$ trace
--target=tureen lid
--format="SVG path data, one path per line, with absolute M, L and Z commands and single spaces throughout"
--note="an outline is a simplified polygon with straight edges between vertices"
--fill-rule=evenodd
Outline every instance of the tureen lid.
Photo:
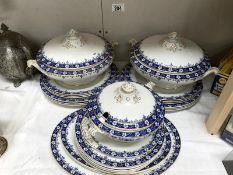
M 139 43 L 139 47 L 138 48 L 142 54 L 144 58 L 145 58 L 158 64 L 158 65 L 170 67 L 185 67 L 195 65 L 201 62 L 202 62 L 205 57 L 205 55 L 203 51 L 197 44 L 190 40 L 185 38 L 180 37 L 176 32 L 173 32 L 166 35 L 157 35 L 151 36 L 145 39 Z
M 107 47 L 107 44 L 105 40 L 98 36 L 88 33 L 82 33 L 77 31 L 73 29 L 71 29 L 67 34 L 63 35 L 57 37 L 52 39 L 46 43 L 40 52 L 40 56 L 42 54 L 43 58 L 44 58 L 52 62 L 66 64 L 75 64 L 84 63 L 89 61 L 94 60 L 103 55 L 110 46 L 108 45 Z
M 124 81 L 122 82 L 117 82 L 109 85 L 102 90 L 99 95 L 97 99 L 98 104 L 102 112 L 105 113 L 107 112 L 109 115 L 113 117 L 119 121 L 131 122 L 135 122 L 139 121 L 155 112 L 155 108 L 157 103 L 155 98 L 151 91 L 147 88 L 146 87 L 134 82 L 128 82 Z

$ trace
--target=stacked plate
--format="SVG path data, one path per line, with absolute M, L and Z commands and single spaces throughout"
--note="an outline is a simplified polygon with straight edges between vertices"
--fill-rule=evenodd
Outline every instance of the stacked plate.
M 181 145 L 180 137 L 176 128 L 169 120 L 164 117 L 164 108 L 160 98 L 146 87 L 132 82 L 116 82 L 102 89 L 99 95 L 94 95 L 90 100 L 87 106 L 71 114 L 62 120 L 55 128 L 51 140 L 51 147 L 55 160 L 59 163 L 62 168 L 71 174 L 124 174 L 160 174 L 169 168 L 174 162 L 178 156 Z M 120 106 L 123 108 L 118 108 Z
M 162 100 L 164 104 L 166 112 L 174 112 L 186 109 L 191 107 L 197 103 L 201 95 L 202 89 L 203 89 L 203 85 L 201 80 L 189 85 L 185 86 L 185 88 L 175 93 L 167 93 L 165 89 L 162 93 L 161 89 L 157 90 L 157 87 L 151 82 L 136 72 L 131 65 L 132 64 L 127 64 L 123 69 L 122 71 L 121 78 L 123 80 L 138 82 L 142 84 L 145 84 L 152 89 L 162 97 Z
M 55 80 L 45 75 L 41 75 L 40 81 L 40 85 L 43 92 L 48 99 L 57 104 L 64 106 L 76 107 L 85 106 L 87 103 L 90 96 L 97 93 L 100 90 L 107 85 L 117 80 L 118 78 L 119 73 L 117 68 L 116 65 L 112 64 L 109 69 L 108 69 L 94 80 L 90 83 L 78 86 L 75 86 L 75 88 L 71 88 L 65 87 Z

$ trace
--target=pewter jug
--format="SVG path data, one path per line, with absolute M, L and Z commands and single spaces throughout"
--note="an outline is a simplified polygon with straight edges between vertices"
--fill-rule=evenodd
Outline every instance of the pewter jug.
M 30 42 L 22 35 L 16 32 L 7 29 L 9 28 L 4 24 L 1 24 L 1 27 L 2 33 L 0 33 L 0 74 L 1 74 L 6 78 L 14 82 L 14 86 L 17 87 L 21 84 L 22 81 L 32 76 L 34 72 L 35 71 L 31 68 L 27 68 L 27 60 L 35 58 L 36 51 L 36 47 Z

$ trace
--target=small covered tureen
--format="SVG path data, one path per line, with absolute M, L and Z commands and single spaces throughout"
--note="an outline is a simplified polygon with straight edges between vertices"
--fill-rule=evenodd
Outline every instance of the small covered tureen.
M 134 82 L 129 82 L 124 81 L 111 84 L 106 87 L 97 95 L 91 97 L 88 106 L 87 106 L 89 118 L 92 123 L 93 127 L 91 127 L 91 133 L 99 132 L 107 135 L 111 137 L 119 140 L 128 141 L 133 141 L 148 136 L 153 133 L 159 132 L 163 129 L 164 107 L 161 101 L 159 96 L 153 92 L 147 87 Z
M 78 85 L 88 83 L 92 81 L 99 75 L 103 73 L 111 65 L 113 58 L 113 50 L 112 46 L 109 42 L 102 38 L 98 36 L 88 33 L 81 33 L 72 29 L 65 35 L 59 36 L 47 42 L 39 52 L 38 52 L 36 60 L 28 60 L 28 66 L 34 66 L 44 74 L 51 78 L 56 80 L 67 85 Z
M 179 37 L 176 32 L 172 32 L 167 35 L 155 35 L 147 38 L 139 42 L 130 43 L 132 44 L 130 55 L 130 60 L 135 70 L 144 77 L 155 83 L 158 87 L 169 89 L 173 89 L 183 85 L 189 84 L 201 79 L 212 72 L 216 72 L 218 70 L 215 68 L 211 68 L 208 58 L 204 51 L 196 44 L 190 40 L 185 38 Z

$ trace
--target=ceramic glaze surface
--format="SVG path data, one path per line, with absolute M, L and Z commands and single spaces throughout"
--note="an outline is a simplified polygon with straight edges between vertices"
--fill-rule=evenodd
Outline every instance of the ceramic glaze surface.
M 172 67 L 184 67 L 196 64 L 201 62 L 204 56 L 203 50 L 196 44 L 193 42 L 187 39 L 183 38 L 179 38 L 179 40 L 177 41 L 172 40 L 172 44 L 174 42 L 181 42 L 183 46 L 184 47 L 177 47 L 177 49 L 169 49 L 169 46 L 164 46 L 163 44 L 165 41 L 167 37 L 168 39 L 167 35 L 156 35 L 147 38 L 143 40 L 140 46 L 140 49 L 143 54 L 147 59 L 160 64 L 160 65 Z
M 72 47 L 68 47 L 64 46 L 64 41 L 67 36 L 65 35 L 60 36 L 55 38 L 51 40 L 44 46 L 42 51 L 44 55 L 46 55 L 47 59 L 48 59 L 55 62 L 66 63 L 72 64 L 77 63 L 81 63 L 93 59 L 104 52 L 105 50 L 105 41 L 99 37 L 88 33 L 80 33 L 80 36 L 83 38 L 84 42 L 82 45 L 80 45 Z
M 117 91 L 121 91 L 122 85 L 124 88 L 124 85 L 129 82 L 117 82 L 115 83 L 110 85 L 103 89 L 99 96 L 98 101 L 100 105 L 102 111 L 107 112 L 112 116 L 121 120 L 129 120 L 133 121 L 140 120 L 144 117 L 142 116 L 147 116 L 153 113 L 156 102 L 151 92 L 146 88 L 137 83 L 131 82 L 129 83 L 133 86 L 129 88 L 131 92 L 122 92 L 122 96 L 126 95 L 126 100 L 128 97 L 128 99 L 133 102 L 126 103 L 127 100 L 121 101 L 115 98 L 121 98 L 118 93 Z M 130 94 L 135 92 L 136 90 L 136 93 L 134 97 L 130 98 Z M 130 89 L 133 88 L 134 90 Z

